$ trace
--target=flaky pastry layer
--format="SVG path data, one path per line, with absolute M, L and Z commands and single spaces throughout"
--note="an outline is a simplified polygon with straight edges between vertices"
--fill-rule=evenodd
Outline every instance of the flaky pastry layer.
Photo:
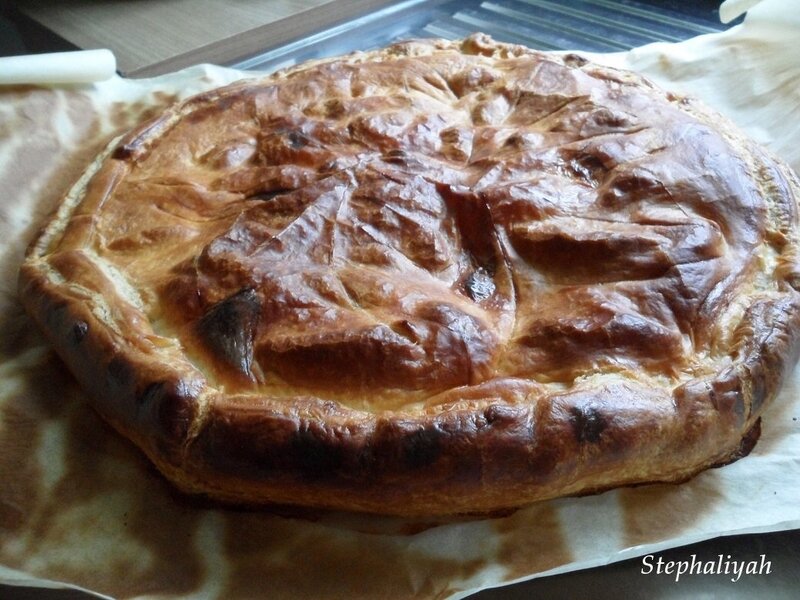
M 790 170 L 698 102 L 662 91 L 637 75 L 594 65 L 574 55 L 552 56 L 477 35 L 460 42 L 418 41 L 305 65 L 196 96 L 116 141 L 88 170 L 32 247 L 20 275 L 21 299 L 107 420 L 145 451 L 166 476 L 186 490 L 241 504 L 281 503 L 382 513 L 428 515 L 495 511 L 553 497 L 651 481 L 677 481 L 738 456 L 753 444 L 760 415 L 797 359 L 799 343 L 797 180 Z

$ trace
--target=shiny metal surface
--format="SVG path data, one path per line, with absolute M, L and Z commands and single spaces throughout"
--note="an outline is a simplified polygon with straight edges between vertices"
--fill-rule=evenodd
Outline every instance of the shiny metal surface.
M 716 1 L 687 2 L 646 0 L 577 0 L 569 3 L 556 0 L 407 0 L 351 21 L 330 27 L 301 40 L 273 48 L 231 65 L 241 69 L 272 70 L 312 59 L 378 48 L 400 39 L 426 37 L 459 38 L 480 30 L 501 41 L 523 44 L 541 50 L 580 50 L 594 52 L 615 52 L 658 41 L 677 42 L 697 35 L 717 32 L 730 27 L 719 23 Z

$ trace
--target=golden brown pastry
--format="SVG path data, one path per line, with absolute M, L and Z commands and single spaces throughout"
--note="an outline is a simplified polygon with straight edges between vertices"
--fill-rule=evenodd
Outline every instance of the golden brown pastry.
M 760 414 L 798 358 L 800 320 L 797 179 L 787 168 L 699 103 L 660 90 L 639 76 L 588 63 L 577 56 L 551 56 L 477 35 L 460 42 L 418 41 L 295 68 L 193 97 L 117 141 L 88 169 L 30 251 L 19 278 L 22 301 L 87 391 L 100 414 L 144 451 L 167 477 L 184 490 L 239 504 L 277 503 L 409 515 L 488 512 L 549 498 L 644 482 L 679 481 L 747 452 L 757 438 Z

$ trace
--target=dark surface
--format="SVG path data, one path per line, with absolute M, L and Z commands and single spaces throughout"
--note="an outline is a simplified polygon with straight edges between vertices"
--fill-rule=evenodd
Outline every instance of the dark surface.
M 51 52 L 77 50 L 78 48 L 34 21 L 26 17 L 15 10 L 16 2 L 5 2 L 0 0 L 0 56 L 11 56 L 23 54 L 35 54 Z
M 719 555 L 738 561 L 760 561 L 762 555 L 771 562 L 771 573 L 767 575 L 744 575 L 735 583 L 726 575 L 684 575 L 677 584 L 671 575 L 642 574 L 642 558 L 636 558 L 602 567 L 547 577 L 483 592 L 472 597 L 478 600 L 509 600 L 539 598 L 566 599 L 671 598 L 761 598 L 768 599 L 797 598 L 800 590 L 800 530 L 775 533 L 736 536 L 712 540 L 658 553 L 665 560 L 690 560 L 693 554 L 700 560 L 716 560 Z M 33 22 L 16 14 L 11 2 L 0 2 L 0 56 L 74 49 L 72 45 Z M 317 53 L 327 53 L 345 38 L 362 46 L 366 38 L 381 46 L 387 37 L 398 37 L 403 28 L 425 27 L 431 24 L 408 12 L 392 19 L 396 26 L 390 31 L 383 25 L 373 22 L 362 37 L 353 38 L 351 29 L 300 42 L 294 49 L 295 60 L 304 60 Z M 617 4 L 635 5 L 636 9 L 655 9 L 684 15 L 682 19 L 717 30 L 724 28 L 718 22 L 716 1 L 687 2 L 676 0 L 619 0 Z M 82 600 L 93 597 L 76 591 L 33 589 L 0 585 L 0 600 Z M 239 64 L 253 68 L 266 68 L 272 63 L 285 62 L 293 48 L 289 47 L 277 52 L 270 52 Z M 590 47 L 595 40 L 589 37 L 585 43 L 572 46 L 588 50 L 603 49 Z M 700 33 L 685 25 L 680 40 Z M 557 3 L 574 9 L 589 2 Z M 545 47 L 545 43 L 537 44 L 527 39 L 528 46 Z M 648 41 L 631 39 L 633 46 Z M 470 2 L 460 2 L 458 6 L 467 6 Z M 457 4 L 442 2 L 436 6 Z M 436 14 L 452 17 L 443 11 Z

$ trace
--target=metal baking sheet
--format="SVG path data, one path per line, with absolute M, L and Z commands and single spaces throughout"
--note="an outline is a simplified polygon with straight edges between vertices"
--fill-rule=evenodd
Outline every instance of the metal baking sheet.
M 575 50 L 591 52 L 611 52 L 622 51 L 654 42 L 678 42 L 698 35 L 719 32 L 739 22 L 723 25 L 719 20 L 718 3 L 713 1 L 690 2 L 645 0 L 579 0 L 568 2 L 557 0 L 407 0 L 328 28 L 295 42 L 271 48 L 230 65 L 237 69 L 270 71 L 308 60 L 379 48 L 401 39 L 418 38 L 436 38 L 457 39 L 479 30 L 500 41 L 522 44 L 540 50 Z

